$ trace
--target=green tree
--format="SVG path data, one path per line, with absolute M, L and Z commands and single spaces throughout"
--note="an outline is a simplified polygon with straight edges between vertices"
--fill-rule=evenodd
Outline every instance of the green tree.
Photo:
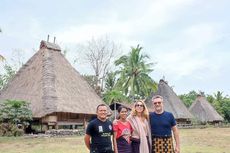
M 224 92 L 218 91 L 217 92 L 212 95 L 214 96 L 210 96 L 209 94 L 209 99 L 212 101 L 210 101 L 218 113 L 222 115 L 226 121 L 230 122 L 230 98 L 228 96 L 224 96 L 223 93 Z
M 195 100 L 198 94 L 197 92 L 193 90 L 194 91 L 191 91 L 187 94 L 185 94 L 179 95 L 180 98 L 183 102 L 187 108 L 189 108 Z
M 28 125 L 30 120 L 32 120 L 32 112 L 29 108 L 29 104 L 28 103 L 24 101 L 10 100 L 5 100 L 7 101 L 0 102 L 0 136 L 19 136 L 23 134 L 23 129 Z
M 118 71 L 117 72 L 119 75 L 117 85 L 121 89 L 122 89 L 125 94 L 125 95 L 129 96 L 133 98 L 143 98 L 149 95 L 152 91 L 156 90 L 157 86 L 153 79 L 148 75 L 153 71 L 152 67 L 155 63 L 146 63 L 146 59 L 150 59 L 147 55 L 141 54 L 142 46 L 141 48 L 138 44 L 136 48 L 131 47 L 131 51 L 126 55 L 122 56 L 117 60 L 115 61 L 115 65 L 120 67 Z
M 224 117 L 225 121 L 230 122 L 230 98 L 228 96 L 224 96 L 223 93 L 224 92 L 218 91 L 212 95 L 207 95 L 207 99 L 209 103 L 210 102 L 215 109 L 220 115 Z
M 124 95 L 122 91 L 118 88 L 116 86 L 117 81 L 116 74 L 115 72 L 109 72 L 106 74 L 105 83 L 105 92 L 103 94 L 103 99 L 107 104 L 111 104 L 113 102 L 129 102 L 131 101 L 128 97 Z
M 205 97 L 207 97 L 207 101 L 211 103 L 213 106 L 215 102 L 215 99 L 213 95 L 209 95 L 209 94 Z
M 222 106 L 222 113 L 224 117 L 225 120 L 229 123 L 230 123 L 230 98 L 227 98 L 223 100 L 222 104 L 221 108 Z
M 105 83 L 105 91 L 110 91 L 116 88 L 115 87 L 117 81 L 116 77 L 116 73 L 114 72 L 109 72 L 106 74 Z
M 29 103 L 25 102 L 26 101 L 11 100 L 7 100 L 5 101 L 0 103 L 0 122 L 5 122 L 15 124 L 19 124 L 27 125 L 28 123 L 28 121 L 32 120 L 32 112 L 29 108 Z
M 123 93 L 122 92 L 115 89 L 111 90 L 109 90 L 103 94 L 103 99 L 107 104 L 111 104 L 113 102 L 122 102 L 120 103 L 125 102 L 129 102 L 131 101 L 127 96 L 123 95 Z

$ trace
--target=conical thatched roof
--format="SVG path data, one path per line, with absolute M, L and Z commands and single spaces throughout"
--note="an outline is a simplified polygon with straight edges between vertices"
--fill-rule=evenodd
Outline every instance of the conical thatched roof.
M 184 104 L 172 89 L 172 88 L 168 86 L 168 83 L 163 80 L 160 80 L 158 86 L 158 91 L 151 96 L 157 95 L 161 95 L 163 98 L 164 102 L 164 110 L 168 111 L 172 113 L 176 119 L 189 119 L 193 118 L 192 114 L 190 113 Z M 148 107 L 152 106 L 151 99 L 148 103 Z
M 0 101 L 8 99 L 24 100 L 31 103 L 31 108 L 33 113 L 33 117 L 39 118 L 54 112 L 63 112 L 83 114 L 95 114 L 97 105 L 103 103 L 103 102 L 89 85 L 71 65 L 65 58 L 61 53 L 61 50 L 59 46 L 55 44 L 43 41 L 42 41 L 40 46 L 40 50 L 32 57 L 29 60 L 17 73 L 16 75 L 9 83 L 0 93 Z
M 203 122 L 208 122 L 223 121 L 223 117 L 219 115 L 215 109 L 213 107 L 206 99 L 206 98 L 202 96 L 198 96 L 197 98 L 190 107 L 189 110 L 197 119 Z

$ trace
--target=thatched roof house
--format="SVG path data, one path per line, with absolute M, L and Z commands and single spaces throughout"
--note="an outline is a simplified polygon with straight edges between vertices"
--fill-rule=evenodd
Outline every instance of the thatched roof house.
M 223 121 L 223 117 L 218 114 L 217 112 L 213 107 L 206 99 L 206 98 L 200 95 L 198 95 L 196 99 L 190 107 L 189 110 L 198 120 L 202 122 L 217 123 Z
M 43 123 L 51 124 L 55 125 L 76 124 L 81 123 L 90 118 L 91 116 L 96 114 L 96 106 L 101 103 L 104 103 L 89 85 L 81 76 L 71 65 L 65 58 L 61 52 L 61 48 L 57 44 L 51 43 L 45 41 L 41 41 L 40 50 L 34 55 L 30 58 L 26 64 L 22 66 L 15 76 L 8 84 L 0 93 L 0 101 L 7 99 L 11 99 L 22 100 L 30 102 L 34 120 L 37 119 Z
M 162 80 L 160 80 L 158 85 L 158 89 L 156 93 L 154 93 L 151 97 L 155 95 L 160 95 L 163 97 L 164 101 L 164 108 L 165 110 L 170 112 L 173 113 L 173 114 L 176 119 L 178 123 L 185 123 L 190 122 L 193 117 L 191 113 L 188 110 L 184 104 L 176 94 L 171 87 L 170 88 L 168 84 L 166 81 Z M 153 111 L 152 107 L 152 103 L 151 100 L 148 100 L 147 105 L 150 111 Z

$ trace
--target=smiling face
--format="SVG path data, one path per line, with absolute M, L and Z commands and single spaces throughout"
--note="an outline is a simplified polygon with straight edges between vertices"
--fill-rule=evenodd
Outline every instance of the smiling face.
M 107 107 L 105 106 L 99 106 L 97 110 L 97 117 L 101 120 L 106 120 L 107 116 Z
M 159 114 L 163 112 L 163 102 L 162 98 L 156 98 L 152 100 L 153 107 L 156 113 L 160 113 Z
M 141 102 L 137 102 L 135 105 L 135 111 L 138 113 L 142 113 L 143 112 L 145 108 L 144 109 L 144 104 Z
M 122 108 L 119 113 L 119 116 L 121 120 L 122 118 L 124 121 L 127 117 L 128 112 L 127 108 Z

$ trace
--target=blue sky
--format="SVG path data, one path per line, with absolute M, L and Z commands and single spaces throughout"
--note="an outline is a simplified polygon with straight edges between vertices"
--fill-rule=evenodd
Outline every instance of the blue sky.
M 67 57 L 71 63 L 78 54 L 75 49 L 78 44 L 83 44 L 92 38 L 99 38 L 106 35 L 115 42 L 122 45 L 123 53 L 127 53 L 130 47 L 139 44 L 144 47 L 143 51 L 150 56 L 152 62 L 156 62 L 155 71 L 151 73 L 152 78 L 157 81 L 164 76 L 177 94 L 187 93 L 192 90 L 200 90 L 206 93 L 211 94 L 219 90 L 224 92 L 224 95 L 230 95 L 230 36 L 230 1 L 226 0 L 144 0 L 87 0 L 81 1 L 77 0 L 55 1 L 42 0 L 38 1 L 28 0 L 0 0 L 0 25 L 2 32 L 0 35 L 0 54 L 9 59 L 12 55 L 13 50 L 22 50 L 25 63 L 38 49 L 41 39 L 46 40 L 48 33 L 51 37 L 56 36 L 58 44 L 64 49 L 68 49 Z M 80 62 L 74 65 L 77 70 L 81 73 L 89 73 L 93 71 L 84 64 Z

